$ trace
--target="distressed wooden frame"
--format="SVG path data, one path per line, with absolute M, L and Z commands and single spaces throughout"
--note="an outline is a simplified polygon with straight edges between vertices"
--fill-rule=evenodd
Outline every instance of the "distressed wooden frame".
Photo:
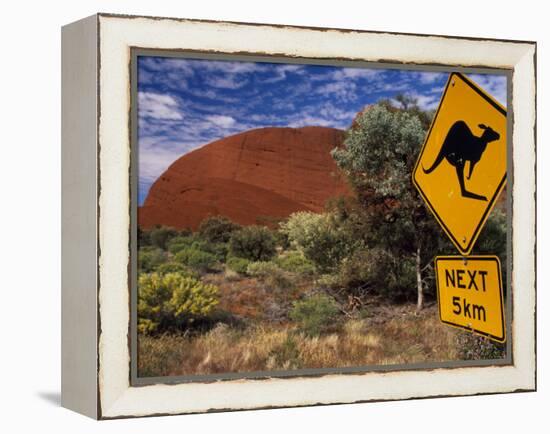
M 536 344 L 535 337 L 536 155 L 535 146 L 536 118 L 536 43 L 526 41 L 512 41 L 234 23 L 98 14 L 64 27 L 62 35 L 62 99 L 63 193 L 62 216 L 62 405 L 97 419 L 278 407 L 526 391 L 536 390 Z M 245 379 L 174 384 L 132 385 L 130 372 L 131 356 L 129 341 L 130 305 L 130 70 L 131 47 L 246 55 L 251 54 L 327 60 L 354 60 L 385 64 L 430 65 L 510 69 L 512 74 L 513 145 L 512 165 L 513 187 L 512 229 L 513 235 L 512 285 L 514 289 L 512 363 L 505 366 L 486 366 L 381 372 L 358 372 L 351 375 L 329 374 L 312 377 Z

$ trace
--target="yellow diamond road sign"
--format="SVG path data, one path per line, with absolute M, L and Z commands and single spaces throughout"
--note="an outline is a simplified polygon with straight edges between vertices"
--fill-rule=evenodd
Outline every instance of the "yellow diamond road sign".
M 469 255 L 478 236 L 488 216 L 506 183 L 507 154 L 506 149 L 506 110 L 488 94 L 462 74 L 452 73 L 449 78 L 445 90 L 413 172 L 413 182 L 433 214 L 462 255 Z
M 440 320 L 444 323 L 481 334 L 499 342 L 504 342 L 506 338 L 500 263 L 497 256 L 472 256 L 465 258 L 458 256 L 443 256 L 435 258 L 436 280 Z

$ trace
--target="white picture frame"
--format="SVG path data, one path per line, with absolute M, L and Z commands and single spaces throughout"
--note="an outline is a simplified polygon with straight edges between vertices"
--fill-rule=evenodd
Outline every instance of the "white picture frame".
M 536 43 L 527 41 L 513 41 L 251 24 L 98 14 L 63 27 L 62 39 L 62 144 L 63 148 L 62 335 L 62 405 L 93 418 L 100 419 L 266 408 L 528 391 L 536 390 L 536 353 L 535 330 L 536 296 L 535 266 L 536 226 L 535 198 L 536 184 Z M 506 365 L 363 372 L 261 379 L 241 378 L 216 381 L 137 385 L 132 384 L 130 335 L 131 309 L 130 291 L 131 177 L 130 85 L 132 48 L 312 59 L 357 61 L 383 64 L 420 65 L 507 69 L 511 74 L 510 108 L 513 115 L 513 128 L 511 165 L 512 227 L 512 277 L 511 363 Z

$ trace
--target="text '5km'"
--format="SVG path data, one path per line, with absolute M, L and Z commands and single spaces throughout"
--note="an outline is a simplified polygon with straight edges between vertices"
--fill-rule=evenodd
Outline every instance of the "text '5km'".
M 436 271 L 436 279 L 438 294 L 440 319 L 444 323 L 476 332 L 499 342 L 505 342 L 505 327 L 500 262 L 496 256 L 472 256 L 465 258 L 458 256 L 447 256 L 445 257 L 437 257 L 435 261 Z

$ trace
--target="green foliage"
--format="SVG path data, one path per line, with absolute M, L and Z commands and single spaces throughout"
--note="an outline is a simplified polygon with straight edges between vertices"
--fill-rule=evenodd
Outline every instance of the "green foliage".
M 381 254 L 375 257 L 380 271 L 370 277 L 372 286 L 396 299 L 411 299 L 415 293 L 417 270 L 421 278 L 423 291 L 433 288 L 433 275 L 429 265 L 436 254 L 441 251 L 445 241 L 437 224 L 426 208 L 411 181 L 411 174 L 423 141 L 427 123 L 412 99 L 401 98 L 402 109 L 393 107 L 386 102 L 372 105 L 357 118 L 356 125 L 347 131 L 344 146 L 333 150 L 332 154 L 337 164 L 347 176 L 357 195 L 357 202 L 361 208 L 360 217 L 361 225 L 350 226 L 361 231 L 354 237 L 361 238 L 370 249 L 377 249 Z M 419 258 L 421 266 L 416 270 L 415 258 Z
M 201 272 L 204 272 L 212 270 L 218 261 L 215 255 L 198 249 L 193 246 L 182 250 L 175 255 L 175 261 Z
M 291 244 L 304 254 L 307 259 L 314 263 L 317 268 L 322 272 L 329 272 L 337 268 L 341 260 L 350 254 L 357 246 L 357 242 L 343 226 L 335 224 L 333 217 L 330 213 L 319 214 L 310 212 L 298 212 L 291 215 L 286 222 L 282 223 L 280 227 L 281 232 L 287 235 Z
M 189 277 L 197 278 L 200 276 L 196 272 L 181 264 L 177 262 L 167 262 L 157 267 L 156 272 L 160 274 L 178 273 L 184 276 Z
M 457 337 L 457 347 L 459 351 L 460 360 L 500 359 L 506 356 L 506 344 L 497 343 L 483 336 L 481 336 L 468 332 L 461 332 Z
M 159 248 L 163 250 L 167 250 L 167 245 L 170 240 L 178 235 L 178 233 L 175 229 L 168 227 L 164 226 L 160 226 L 152 229 L 149 233 L 150 241 L 152 245 Z
M 156 273 L 149 273 L 139 275 L 138 286 L 138 332 L 148 334 L 172 328 L 182 327 L 189 324 L 196 319 L 206 317 L 212 313 L 215 306 L 219 303 L 218 288 L 212 285 L 204 284 L 197 279 L 177 273 L 160 274 Z
M 252 262 L 248 265 L 247 270 L 247 274 L 253 277 L 261 278 L 262 279 L 267 277 L 270 275 L 280 271 L 280 269 L 274 262 L 268 261 L 259 261 L 255 262 Z
M 420 120 L 416 115 L 404 110 L 391 111 L 383 105 L 379 104 L 371 106 L 356 119 L 357 127 L 348 129 L 343 147 L 333 149 L 332 154 L 337 164 L 349 175 L 354 186 L 363 188 L 368 187 L 373 189 L 376 194 L 384 197 L 403 198 L 415 191 L 411 187 L 410 177 L 413 167 L 425 135 L 425 131 Z
M 280 268 L 275 262 L 269 261 L 259 261 L 250 263 L 247 268 L 247 274 L 253 277 L 255 277 L 265 282 L 270 288 L 282 290 L 290 288 L 293 284 L 293 280 L 289 274 Z
M 271 259 L 276 254 L 276 247 L 275 238 L 270 230 L 265 227 L 259 226 L 247 226 L 232 233 L 229 243 L 229 255 L 244 258 L 253 261 L 263 261 Z
M 507 228 L 506 215 L 502 210 L 495 208 L 489 217 L 477 241 L 474 249 L 477 254 L 490 254 L 497 255 L 503 264 L 506 262 L 507 248 L 507 241 L 506 237 L 507 233 Z
M 315 266 L 312 261 L 308 260 L 301 252 L 295 251 L 289 251 L 280 256 L 276 258 L 274 262 L 282 269 L 286 271 L 302 275 L 312 275 L 315 271 Z
M 174 255 L 183 250 L 190 247 L 195 241 L 195 238 L 192 236 L 178 236 L 173 238 L 167 242 L 167 250 Z
M 490 215 L 474 247 L 473 254 L 497 255 L 500 261 L 502 270 L 502 279 L 503 285 L 507 285 L 507 277 L 508 273 L 507 266 L 507 224 L 506 215 L 502 210 L 495 208 Z
M 293 321 L 297 322 L 301 331 L 310 336 L 316 336 L 328 330 L 334 322 L 339 311 L 336 303 L 334 299 L 324 294 L 315 294 L 303 300 L 294 302 L 293 307 L 290 313 L 290 317 Z
M 141 247 L 138 251 L 138 272 L 149 272 L 153 271 L 160 265 L 166 261 L 166 256 L 162 250 L 158 248 L 151 246 Z
M 248 259 L 229 256 L 226 263 L 227 267 L 232 270 L 238 273 L 243 275 L 247 273 L 247 269 L 250 263 Z
M 326 276 L 323 281 L 333 287 L 337 286 L 351 289 L 355 293 L 359 293 L 363 291 L 353 290 L 359 288 L 365 288 L 369 286 L 376 276 L 377 272 L 373 265 L 377 262 L 370 250 L 360 249 L 355 252 L 348 258 L 342 261 L 337 274 L 332 281 Z
M 150 232 L 141 228 L 138 225 L 137 230 L 137 237 L 138 247 L 149 246 L 151 243 L 150 236 Z
M 240 228 L 241 226 L 222 216 L 212 216 L 204 219 L 200 224 L 198 232 L 200 237 L 205 240 L 212 243 L 228 243 L 232 233 Z
M 224 261 L 228 253 L 228 247 L 226 243 L 218 243 L 210 242 L 203 240 L 198 240 L 193 242 L 194 243 L 190 246 L 194 249 L 203 251 L 211 254 L 219 261 Z

